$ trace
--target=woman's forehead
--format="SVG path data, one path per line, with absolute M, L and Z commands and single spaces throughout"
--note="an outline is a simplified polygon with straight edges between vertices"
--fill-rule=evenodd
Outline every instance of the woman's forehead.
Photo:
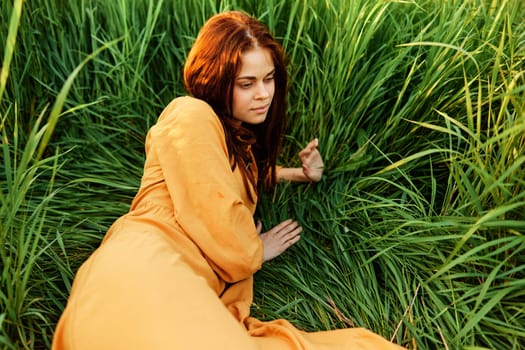
M 239 79 L 251 79 L 265 76 L 272 73 L 275 69 L 273 60 L 270 49 L 257 47 L 246 51 L 241 55 L 241 65 L 237 77 Z

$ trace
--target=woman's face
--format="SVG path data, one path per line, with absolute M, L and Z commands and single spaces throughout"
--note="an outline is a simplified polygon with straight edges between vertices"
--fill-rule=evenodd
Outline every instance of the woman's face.
M 275 69 L 271 53 L 268 49 L 258 47 L 249 50 L 242 54 L 241 59 L 241 67 L 235 79 L 233 90 L 233 117 L 241 123 L 256 124 L 262 123 L 266 118 L 269 109 L 274 95 L 275 89 L 274 75 Z

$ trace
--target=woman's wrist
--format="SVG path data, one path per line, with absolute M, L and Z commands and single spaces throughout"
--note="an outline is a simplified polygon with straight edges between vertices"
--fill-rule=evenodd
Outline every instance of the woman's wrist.
M 282 167 L 284 168 L 279 168 L 277 174 L 277 178 L 278 182 L 288 181 L 295 182 L 314 182 L 304 173 L 302 168 L 286 168 Z

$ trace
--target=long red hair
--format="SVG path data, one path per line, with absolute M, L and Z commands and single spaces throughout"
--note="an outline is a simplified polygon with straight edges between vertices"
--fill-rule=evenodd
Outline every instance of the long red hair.
M 248 149 L 251 144 L 258 171 L 258 177 L 264 189 L 270 189 L 276 182 L 276 160 L 280 147 L 285 121 L 286 108 L 287 76 L 282 47 L 272 36 L 266 26 L 256 19 L 238 11 L 231 11 L 212 16 L 201 29 L 188 55 L 184 68 L 184 83 L 188 94 L 205 101 L 212 107 L 220 119 L 224 127 L 232 170 L 238 165 L 245 180 L 245 185 L 250 184 L 253 189 L 257 190 L 257 180 L 250 168 L 251 158 Z M 263 123 L 256 125 L 240 125 L 233 120 L 232 110 L 234 81 L 241 67 L 241 57 L 243 53 L 255 47 L 268 49 L 271 54 L 275 68 L 274 80 L 275 84 L 275 93 L 267 117 Z M 252 191 L 248 189 L 250 196 Z

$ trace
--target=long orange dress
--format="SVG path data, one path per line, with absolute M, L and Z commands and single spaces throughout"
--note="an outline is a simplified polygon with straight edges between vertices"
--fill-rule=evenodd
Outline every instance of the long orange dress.
M 252 300 L 253 274 L 261 267 L 263 248 L 253 220 L 255 205 L 248 199 L 239 170 L 231 171 L 222 125 L 209 105 L 192 97 L 179 97 L 168 105 L 148 134 L 146 142 L 146 161 L 141 185 L 128 213 L 117 220 L 108 231 L 101 245 L 77 272 L 68 302 L 56 328 L 52 349 L 94 349 L 98 350 L 167 349 L 207 350 L 212 349 L 302 349 L 306 350 L 337 349 L 401 349 L 372 332 L 359 328 L 311 333 L 302 332 L 285 320 L 262 322 L 249 316 Z

